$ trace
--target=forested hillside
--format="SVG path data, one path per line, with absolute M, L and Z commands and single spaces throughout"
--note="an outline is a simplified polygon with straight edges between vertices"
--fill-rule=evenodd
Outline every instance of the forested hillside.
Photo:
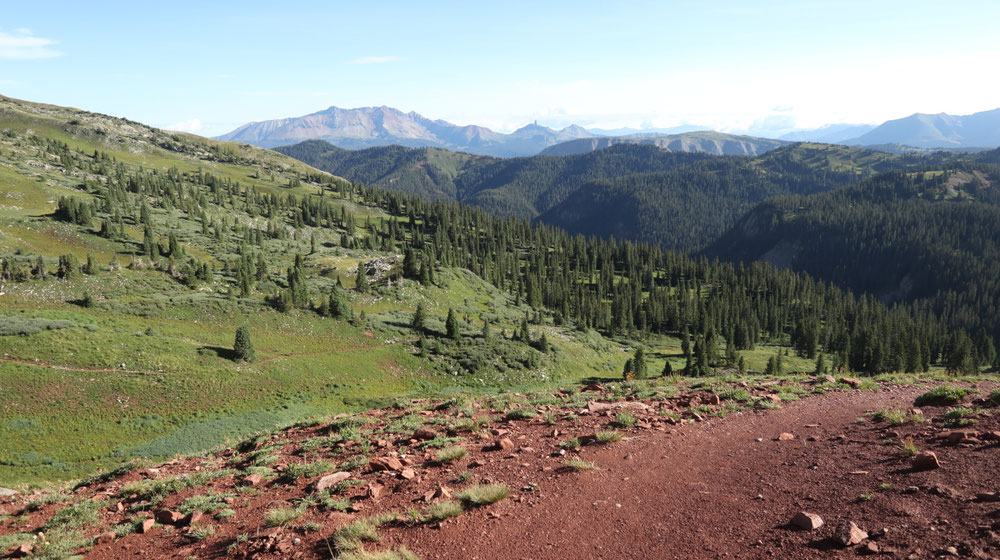
M 711 156 L 699 153 L 671 153 L 650 145 L 623 144 L 584 154 L 565 156 L 542 156 L 508 159 L 486 158 L 434 149 L 409 149 L 396 146 L 351 152 L 320 142 L 309 142 L 277 150 L 347 179 L 435 200 L 449 197 L 479 207 L 495 215 L 535 219 L 564 228 L 571 233 L 633 240 L 685 251 L 698 250 L 728 229 L 744 212 L 767 197 L 785 194 L 812 194 L 851 184 L 881 171 L 911 168 L 960 157 L 954 154 L 898 155 L 870 150 L 819 144 L 799 144 L 783 147 L 756 158 Z
M 1000 167 L 994 164 L 965 163 L 952 166 L 946 170 L 915 173 L 889 172 L 853 186 L 820 195 L 778 197 L 761 204 L 705 251 L 706 255 L 741 261 L 765 260 L 802 271 L 857 292 L 871 293 L 886 301 L 912 302 L 954 325 L 977 331 L 982 328 L 993 340 L 1000 336 L 1000 248 Z M 995 152 L 976 156 L 984 162 L 996 156 Z

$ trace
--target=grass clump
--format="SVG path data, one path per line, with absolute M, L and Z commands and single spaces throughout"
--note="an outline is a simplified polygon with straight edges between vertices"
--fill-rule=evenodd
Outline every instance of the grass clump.
M 392 521 L 396 518 L 396 514 L 392 512 L 387 512 L 375 516 L 359 520 L 344 526 L 330 537 L 332 544 L 338 552 L 345 552 L 358 551 L 364 542 L 371 542 L 379 540 L 377 532 L 379 527 Z M 356 558 L 365 558 L 363 555 Z M 339 558 L 348 557 L 343 555 Z
M 401 548 L 392 550 L 378 551 L 354 550 L 338 556 L 338 560 L 420 560 L 418 556 L 402 546 Z
M 887 422 L 891 425 L 903 425 L 906 421 L 906 415 L 904 411 L 892 409 L 893 410 L 880 410 L 873 413 L 872 420 L 876 422 Z
M 635 416 L 628 411 L 622 410 L 617 413 L 615 422 L 619 427 L 626 428 L 635 426 L 637 422 Z
M 428 521 L 435 522 L 442 521 L 446 519 L 459 516 L 464 512 L 464 508 L 461 502 L 449 500 L 434 503 L 427 507 L 424 513 Z
M 599 431 L 595 432 L 595 439 L 598 444 L 608 444 L 617 442 L 621 440 L 623 436 L 621 432 L 615 431 Z
M 943 416 L 945 421 L 944 424 L 947 427 L 962 427 L 972 425 L 979 421 L 971 417 L 976 415 L 981 411 L 968 407 L 950 408 Z
M 940 405 L 944 405 L 955 404 L 959 402 L 965 397 L 975 392 L 974 390 L 968 388 L 956 387 L 949 385 L 941 385 L 915 398 L 915 406 Z
M 993 390 L 990 394 L 990 400 L 993 405 L 1000 406 L 1000 388 Z
M 500 484 L 474 485 L 457 494 L 457 498 L 465 505 L 477 507 L 492 504 L 506 498 L 509 494 L 509 487 Z
M 332 472 L 337 466 L 328 461 L 315 461 L 317 462 L 292 464 L 279 476 L 279 481 L 285 483 L 293 483 L 301 477 L 313 477 L 325 473 Z
M 437 452 L 436 457 L 438 463 L 447 463 L 461 459 L 467 456 L 468 452 L 467 448 L 460 445 L 443 448 Z
M 907 437 L 902 443 L 900 447 L 902 453 L 906 456 L 915 456 L 919 451 L 919 450 L 912 437 Z
M 505 416 L 505 420 L 514 420 L 527 419 L 535 417 L 537 413 L 534 409 L 527 407 L 522 407 L 511 410 Z
M 302 516 L 304 512 L 301 508 L 283 507 L 281 508 L 274 508 L 267 511 L 265 515 L 266 524 L 271 527 L 284 526 Z
M 593 462 L 584 460 L 580 458 L 571 458 L 564 462 L 564 466 L 574 471 L 594 470 L 598 469 L 597 465 Z

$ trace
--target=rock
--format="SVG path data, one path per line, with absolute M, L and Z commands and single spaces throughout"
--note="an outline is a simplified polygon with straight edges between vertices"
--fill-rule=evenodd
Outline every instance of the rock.
M 434 430 L 427 428 L 420 428 L 413 433 L 412 438 L 418 440 L 426 441 L 435 439 L 439 435 Z
M 263 476 L 259 474 L 252 474 L 245 476 L 241 479 L 240 484 L 244 486 L 256 486 L 260 484 L 263 480 Z
M 830 375 L 826 375 L 820 378 L 820 379 L 822 383 L 835 384 L 836 384 L 836 378 Z
M 721 404 L 721 400 L 718 394 L 713 394 L 709 397 L 708 402 L 708 404 L 713 405 L 717 405 Z
M 871 555 L 875 555 L 880 553 L 880 547 L 874 542 L 869 541 L 860 549 L 860 553 L 865 554 Z
M 785 432 L 778 435 L 777 440 L 780 441 L 788 441 L 793 440 L 795 439 L 795 435 L 790 433 Z
M 142 521 L 140 528 L 140 532 L 144 534 L 149 533 L 152 529 L 155 524 L 155 520 L 152 518 L 147 518 Z
M 200 523 L 204 516 L 203 512 L 199 510 L 195 510 L 190 514 L 187 517 L 184 521 L 184 524 L 190 526 Z
M 946 498 L 957 499 L 963 497 L 960 493 L 954 489 L 948 486 L 942 485 L 933 485 L 929 490 L 930 494 Z
M 778 395 L 774 394 L 770 394 L 764 397 L 765 398 L 769 401 L 776 404 L 781 404 L 782 400 Z
M 116 533 L 113 531 L 108 531 L 98 536 L 96 540 L 98 544 L 109 544 L 114 542 L 116 538 Z
M 986 492 L 982 493 L 977 493 L 976 497 L 976 501 L 981 502 L 1000 502 L 1000 493 L 996 492 Z
M 391 457 L 383 457 L 374 459 L 369 462 L 369 468 L 374 471 L 399 471 L 404 468 L 399 459 L 389 456 Z
M 847 547 L 856 545 L 868 538 L 868 534 L 862 530 L 852 521 L 843 521 L 836 529 L 833 538 L 836 543 L 843 547 Z
M 978 435 L 974 432 L 958 430 L 947 433 L 944 437 L 949 444 L 956 445 L 963 442 L 963 440 L 973 439 Z
M 16 490 L 0 487 L 0 498 L 12 497 L 18 494 Z
M 508 451 L 514 449 L 514 443 L 508 438 L 502 438 L 496 442 L 495 447 L 496 449 L 501 450 Z
M 368 487 L 366 493 L 368 497 L 374 500 L 380 498 L 384 492 L 385 486 L 375 483 L 371 483 Z
M 645 410 L 649 409 L 649 406 L 639 401 L 624 401 L 612 403 L 608 403 L 595 401 L 590 401 L 587 405 L 587 410 L 592 413 L 608 411 L 616 409 L 629 409 L 645 411 Z
M 875 531 L 868 536 L 873 539 L 879 539 L 883 538 L 889 534 L 889 528 L 884 527 Z
M 342 471 L 321 477 L 315 484 L 315 491 L 320 492 L 335 487 L 342 482 L 349 479 L 351 475 L 349 472 Z
M 862 384 L 861 380 L 854 378 L 846 377 L 842 377 L 840 381 L 844 383 L 855 389 L 859 388 Z
M 924 451 L 917 454 L 913 459 L 912 464 L 912 468 L 919 471 L 936 469 L 941 467 L 940 463 L 935 453 L 930 451 Z
M 801 529 L 809 531 L 820 528 L 824 523 L 822 519 L 819 515 L 807 512 L 799 512 L 791 519 L 790 524 Z
M 161 524 L 168 525 L 175 525 L 185 518 L 185 516 L 179 512 L 171 510 L 162 509 L 156 511 L 154 514 L 156 521 Z
M 21 558 L 29 556 L 33 553 L 33 545 L 30 543 L 23 543 L 7 554 L 6 557 L 11 558 Z
M 987 432 L 981 435 L 981 438 L 986 441 L 991 441 L 995 442 L 1000 441 L 1000 431 L 990 431 L 992 432 Z
M 412 469 L 406 468 L 399 472 L 399 476 L 407 480 L 411 480 L 416 477 L 416 472 Z

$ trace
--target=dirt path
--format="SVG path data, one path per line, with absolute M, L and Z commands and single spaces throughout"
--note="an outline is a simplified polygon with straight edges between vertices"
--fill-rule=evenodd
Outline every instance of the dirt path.
M 831 438 L 847 431 L 858 416 L 877 408 L 906 406 L 923 388 L 891 388 L 876 392 L 837 393 L 783 405 L 783 409 L 760 414 L 747 414 L 684 426 L 672 434 L 650 433 L 612 447 L 583 451 L 582 456 L 597 463 L 602 470 L 537 480 L 540 492 L 526 504 L 503 503 L 499 520 L 483 515 L 466 515 L 436 531 L 422 531 L 398 539 L 425 559 L 443 558 L 468 560 L 567 558 L 789 558 L 830 557 L 820 542 L 802 547 L 803 534 L 778 528 L 801 508 L 821 513 L 830 526 L 838 523 L 837 514 L 877 484 L 866 475 L 848 474 L 861 468 L 863 459 L 844 448 L 839 454 Z M 881 522 L 877 512 L 851 512 L 852 520 L 872 527 Z M 775 441 L 780 432 L 795 433 L 794 441 Z M 815 443 L 805 441 L 809 435 L 818 438 Z

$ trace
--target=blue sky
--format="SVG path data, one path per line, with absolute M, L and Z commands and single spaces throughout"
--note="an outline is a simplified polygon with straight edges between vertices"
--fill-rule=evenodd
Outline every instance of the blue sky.
M 474 123 L 508 131 L 533 120 L 553 126 L 642 127 L 697 124 L 724 130 L 758 131 L 811 127 L 834 122 L 877 122 L 918 112 L 968 113 L 1000 107 L 1000 32 L 1000 1 L 868 1 L 566 2 L 301 2 L 293 1 L 51 2 L 39 0 L 6 4 L 0 16 L 0 93 L 14 97 L 77 107 L 214 136 L 249 121 L 301 115 L 326 108 L 387 105 L 462 124 Z

